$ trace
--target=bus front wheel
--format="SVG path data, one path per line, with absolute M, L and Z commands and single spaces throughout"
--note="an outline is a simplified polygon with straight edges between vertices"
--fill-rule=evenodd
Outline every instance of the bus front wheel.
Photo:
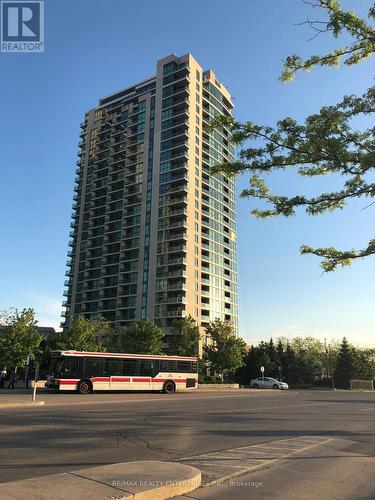
M 163 392 L 166 394 L 170 394 L 175 393 L 176 389 L 175 383 L 172 381 L 166 381 L 163 388 Z
M 92 392 L 92 384 L 90 381 L 86 380 L 81 380 L 78 384 L 77 390 L 79 394 L 88 394 Z

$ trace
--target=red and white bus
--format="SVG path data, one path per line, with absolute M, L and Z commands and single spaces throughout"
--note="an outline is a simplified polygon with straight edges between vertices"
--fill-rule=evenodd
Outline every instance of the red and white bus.
M 60 390 L 77 391 L 82 394 L 86 394 L 96 391 L 122 390 L 159 391 L 170 394 L 178 391 L 196 388 L 198 384 L 198 367 L 197 358 L 190 357 L 111 353 L 72 351 L 52 351 L 51 358 L 50 374 L 47 378 L 46 387 Z

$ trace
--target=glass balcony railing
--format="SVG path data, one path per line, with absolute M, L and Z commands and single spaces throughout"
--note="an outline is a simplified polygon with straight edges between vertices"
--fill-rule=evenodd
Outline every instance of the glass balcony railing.
M 170 309 L 165 311 L 163 315 L 165 317 L 184 317 L 185 315 L 186 314 L 184 309 L 182 308 L 177 308 L 173 309 Z
M 170 278 L 181 277 L 186 277 L 186 271 L 181 269 L 179 270 L 171 271 L 166 274 L 166 277 Z

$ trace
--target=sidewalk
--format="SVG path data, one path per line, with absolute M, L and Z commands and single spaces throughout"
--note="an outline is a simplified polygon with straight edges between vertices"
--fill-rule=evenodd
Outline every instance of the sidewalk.
M 5 500 L 23 499 L 44 500 L 64 500 L 68 499 L 73 500 L 107 500 L 114 499 L 119 500 L 132 498 L 138 500 L 162 500 L 180 495 L 184 495 L 198 488 L 201 483 L 201 472 L 193 467 L 186 465 L 175 463 L 156 461 L 141 461 L 137 462 L 126 462 L 74 471 L 18 481 L 5 483 L 0 483 L 0 499 Z
M 43 401 L 34 401 L 36 402 L 31 401 L 31 399 L 27 401 L 20 401 L 4 400 L 0 399 L 0 409 L 4 408 L 8 408 L 29 407 L 42 406 L 46 403 Z
M 41 399 L 43 392 L 47 392 L 41 387 L 38 387 L 37 392 L 36 401 L 32 403 L 32 397 L 33 389 L 31 388 L 27 389 L 20 387 L 14 389 L 10 389 L 4 388 L 0 389 L 0 408 L 10 408 L 36 406 L 40 406 L 46 404 Z
M 8 389 L 7 387 L 9 383 L 9 382 L 7 379 L 5 382 L 5 386 L 2 388 L 0 388 L 0 394 L 3 392 L 25 391 L 31 390 L 33 380 L 29 379 L 28 386 L 29 384 L 29 389 L 26 389 L 24 380 L 21 380 L 17 379 L 15 383 L 15 385 L 14 389 Z

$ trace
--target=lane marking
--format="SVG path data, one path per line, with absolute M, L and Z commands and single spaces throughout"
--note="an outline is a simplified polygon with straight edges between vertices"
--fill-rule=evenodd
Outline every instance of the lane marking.
M 236 471 L 220 476 L 220 472 L 212 481 L 206 481 L 202 487 L 212 486 L 218 483 L 234 477 L 240 476 L 253 471 L 260 469 L 296 454 L 327 443 L 334 438 L 326 438 L 322 436 L 317 436 L 309 444 L 299 443 L 304 438 L 291 438 L 284 440 L 270 442 L 270 444 L 276 445 L 279 443 L 282 445 L 298 445 L 298 448 L 284 452 L 279 453 L 268 452 L 268 454 L 279 455 L 269 459 L 263 458 L 255 459 L 252 456 L 248 462 L 244 456 L 241 458 L 249 464 L 237 465 L 219 463 L 219 461 L 229 461 L 233 459 L 233 453 L 241 453 L 245 454 L 256 453 L 267 454 L 268 443 L 264 443 L 215 452 L 188 457 L 176 461 L 180 462 L 192 464 L 201 469 L 202 474 L 213 475 L 211 471 L 206 471 L 204 467 L 214 469 L 221 467 L 231 469 L 237 469 Z M 256 447 L 263 447 L 266 451 L 254 450 L 248 449 Z M 217 459 L 213 463 L 210 459 Z M 311 436 L 306 436 L 307 440 Z M 236 460 L 240 457 L 234 457 Z
M 93 401 L 73 402 L 61 402 L 48 403 L 43 407 L 46 408 L 53 406 L 74 406 L 99 404 L 115 404 L 119 403 L 126 404 L 134 403 L 153 402 L 153 401 L 158 402 L 162 401 L 167 402 L 180 402 L 178 401 L 186 402 L 186 400 L 182 398 L 175 398 L 177 399 L 169 398 L 153 398 L 149 399 L 117 400 Z M 328 404 L 324 402 L 318 402 L 316 403 L 312 403 L 293 405 L 294 404 L 284 405 L 277 405 L 265 407 L 254 408 L 253 410 L 249 410 L 250 413 L 263 412 L 269 409 L 295 407 L 302 407 L 322 405 Z M 247 397 L 247 395 L 237 395 L 233 396 L 215 396 L 208 398 L 210 399 L 239 398 L 243 397 Z M 192 397 L 187 401 L 196 400 L 207 400 L 207 397 Z M 336 404 L 334 403 L 327 403 L 330 404 Z
M 128 400 L 124 399 L 102 400 L 84 401 L 62 402 L 48 402 L 47 398 L 45 407 L 56 406 L 72 406 L 100 404 L 112 404 L 121 403 L 125 404 L 143 402 L 161 401 L 170 402 L 187 401 L 184 397 L 170 398 L 161 397 L 161 398 L 130 399 Z M 208 398 L 206 394 L 199 397 L 189 397 L 188 401 L 195 400 L 220 399 L 231 398 L 231 399 L 235 398 L 252 397 L 251 395 L 247 394 L 220 395 L 216 396 L 209 396 Z M 273 406 L 268 408 L 280 407 L 279 406 Z M 259 408 L 259 411 L 261 411 L 265 408 Z
M 233 398 L 253 397 L 252 395 L 246 394 L 238 394 L 211 396 L 207 397 L 207 394 L 200 397 L 190 397 L 186 400 L 184 397 L 170 398 L 155 398 L 135 399 L 123 400 L 125 399 L 107 400 L 103 400 L 68 402 L 48 402 L 44 405 L 36 408 L 43 408 L 48 410 L 49 407 L 66 406 L 79 406 L 92 405 L 115 404 L 148 403 L 149 402 L 171 402 L 175 403 L 180 401 L 184 402 L 193 400 L 222 399 L 228 398 L 235 399 Z M 313 403 L 297 404 L 277 405 L 255 408 L 253 410 L 249 410 L 248 413 L 256 414 L 265 410 L 289 408 L 307 407 L 311 406 L 334 405 L 344 405 L 348 403 L 336 402 L 330 402 L 322 401 Z M 9 408 L 9 410 L 16 410 L 16 408 Z M 25 412 L 25 407 L 21 409 Z M 35 408 L 30 408 L 30 409 L 35 410 Z
M 239 469 L 238 468 L 242 469 L 244 467 L 242 466 L 236 465 L 238 466 L 232 465 L 217 464 L 196 462 L 192 461 L 194 462 L 190 462 L 190 463 L 204 466 L 205 465 L 213 467 L 218 467 L 235 468 Z

